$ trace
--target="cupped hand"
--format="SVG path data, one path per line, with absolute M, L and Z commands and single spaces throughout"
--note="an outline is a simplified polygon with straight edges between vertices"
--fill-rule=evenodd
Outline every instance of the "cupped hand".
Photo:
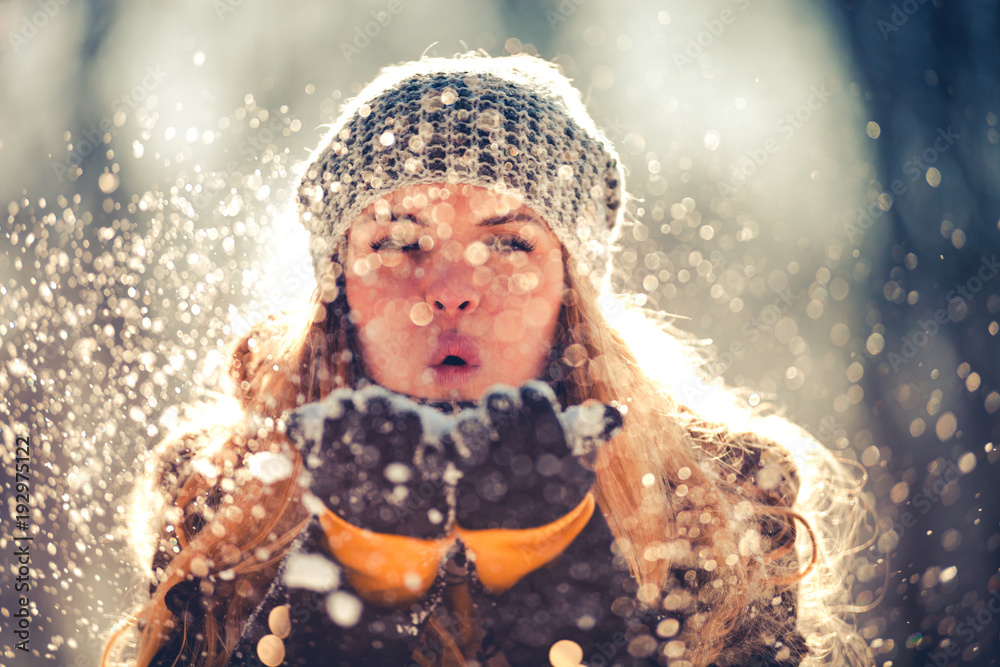
M 622 429 L 622 417 L 617 409 L 593 401 L 561 411 L 555 396 L 547 384 L 532 381 L 518 389 L 498 385 L 485 392 L 478 409 L 460 412 L 456 425 L 444 437 L 446 448 L 454 450 L 458 468 L 461 473 L 456 492 L 456 521 L 461 528 L 472 530 L 533 528 L 559 520 L 583 501 L 595 481 L 594 464 L 598 449 Z
M 447 466 L 440 436 L 452 426 L 449 417 L 377 386 L 359 390 L 337 390 L 322 401 L 310 404 L 290 413 L 286 429 L 289 438 L 299 446 L 307 469 L 307 489 L 332 512 L 350 524 L 378 533 L 430 539 L 444 536 L 448 530 L 449 501 L 445 476 Z

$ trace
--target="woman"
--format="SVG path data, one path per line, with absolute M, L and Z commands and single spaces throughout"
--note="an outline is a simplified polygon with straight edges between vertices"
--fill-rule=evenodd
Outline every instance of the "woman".
M 745 416 L 728 397 L 708 391 L 676 336 L 652 318 L 617 306 L 599 307 L 623 213 L 623 174 L 615 152 L 587 115 L 577 93 L 555 68 L 535 58 L 427 59 L 388 69 L 348 105 L 307 165 L 299 191 L 300 217 L 309 231 L 317 285 L 308 315 L 268 320 L 236 343 L 231 369 L 238 406 L 226 420 L 219 411 L 161 446 L 137 506 L 158 537 L 140 542 L 152 571 L 151 600 L 136 613 L 137 665 L 349 664 L 590 665 L 794 665 L 828 656 L 838 664 L 863 657 L 826 604 L 838 584 L 845 474 L 817 444 L 779 419 Z M 681 399 L 710 395 L 714 416 Z

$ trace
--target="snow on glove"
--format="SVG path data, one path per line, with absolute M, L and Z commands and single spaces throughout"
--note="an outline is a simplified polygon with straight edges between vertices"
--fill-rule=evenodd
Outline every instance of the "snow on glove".
M 454 449 L 461 474 L 456 490 L 456 534 L 469 549 L 478 577 L 488 592 L 499 593 L 558 556 L 579 534 L 595 511 L 595 500 L 589 492 L 595 478 L 593 464 L 598 448 L 621 429 L 622 419 L 618 410 L 593 401 L 560 413 L 558 403 L 549 386 L 534 380 L 517 389 L 500 386 L 487 391 L 476 410 L 463 411 L 458 418 L 458 425 L 443 437 L 447 449 Z
M 325 532 L 330 552 L 345 569 L 349 582 L 365 599 L 387 606 L 420 598 L 433 582 L 449 544 L 445 539 L 450 527 L 448 467 L 440 438 L 453 422 L 439 412 L 377 387 L 370 387 L 359 391 L 339 390 L 320 402 L 296 410 L 289 416 L 287 433 L 301 447 L 308 475 L 307 507 L 317 516 Z
M 463 529 L 476 530 L 491 528 L 518 529 L 538 527 L 560 519 L 583 501 L 595 479 L 593 464 L 599 447 L 621 430 L 622 418 L 617 409 L 595 402 L 573 407 L 562 413 L 552 390 L 544 382 L 532 381 L 519 388 L 493 387 L 484 394 L 479 410 L 460 413 L 458 425 L 445 436 L 445 443 L 457 449 L 458 468 L 463 473 L 457 487 L 457 522 Z
M 247 624 L 229 666 L 318 664 L 357 665 L 406 664 L 416 645 L 422 624 L 441 598 L 445 578 L 437 576 L 455 539 L 447 537 L 454 482 L 446 480 L 448 468 L 439 436 L 454 423 L 439 412 L 374 386 L 361 390 L 338 390 L 323 400 L 291 412 L 286 423 L 287 436 L 299 447 L 306 468 L 301 479 L 307 489 L 302 500 L 313 516 L 284 559 L 275 581 Z
M 626 648 L 634 637 L 653 634 L 662 615 L 639 607 L 634 598 L 637 586 L 624 559 L 615 557 L 613 536 L 590 491 L 596 476 L 592 467 L 600 448 L 620 431 L 624 422 L 618 410 L 592 400 L 561 412 L 547 384 L 530 383 L 519 389 L 491 389 L 482 399 L 479 413 L 462 413 L 457 427 L 444 437 L 446 446 L 457 448 L 463 477 L 458 481 L 456 519 L 459 535 L 468 548 L 477 575 L 469 587 L 481 614 L 486 643 L 500 649 L 511 665 L 548 665 L 554 644 L 574 657 L 581 650 L 590 664 L 648 665 L 653 663 L 631 657 Z
M 481 584 L 490 595 L 502 592 L 561 553 L 594 515 L 592 462 L 599 447 L 619 430 L 622 420 L 616 409 L 592 402 L 561 413 L 549 386 L 533 381 L 520 389 L 496 388 L 487 393 L 477 408 L 463 410 L 455 419 L 380 388 L 339 390 L 323 401 L 296 410 L 288 420 L 287 432 L 300 448 L 306 465 L 304 502 L 314 515 L 284 560 L 277 579 L 247 625 L 230 667 L 253 664 L 403 664 L 413 650 L 423 622 L 440 601 L 445 584 L 439 566 L 464 542 Z M 290 616 L 296 620 L 282 636 L 280 620 Z

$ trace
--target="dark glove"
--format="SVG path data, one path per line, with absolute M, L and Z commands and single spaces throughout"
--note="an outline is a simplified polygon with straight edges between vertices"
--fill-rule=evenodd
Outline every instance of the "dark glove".
M 639 607 L 635 600 L 636 585 L 623 558 L 614 556 L 614 538 L 590 491 L 595 480 L 594 463 L 600 446 L 618 433 L 623 424 L 619 410 L 593 401 L 561 411 L 546 384 L 529 383 L 520 389 L 500 388 L 485 394 L 478 410 L 460 413 L 458 425 L 445 439 L 447 447 L 454 447 L 462 476 L 457 485 L 457 520 L 459 535 L 474 556 L 475 572 L 469 587 L 479 607 L 486 636 L 484 643 L 501 650 L 511 665 L 549 665 L 549 650 L 558 641 L 574 642 L 590 664 L 655 664 L 630 657 L 627 646 L 638 631 L 652 635 L 662 615 Z M 508 560 L 523 556 L 530 561 L 520 572 L 517 563 L 495 563 L 508 541 L 518 541 Z M 559 541 L 565 519 L 572 539 Z M 542 527 L 556 527 L 546 535 Z
M 286 431 L 302 452 L 307 472 L 305 502 L 314 516 L 283 562 L 281 572 L 247 626 L 231 666 L 254 663 L 260 648 L 281 646 L 285 663 L 404 664 L 415 647 L 423 622 L 439 602 L 446 581 L 437 567 L 464 545 L 472 554 L 476 585 L 486 584 L 485 595 L 497 594 L 556 557 L 573 541 L 595 513 L 594 499 L 588 492 L 594 480 L 592 465 L 598 448 L 622 426 L 618 410 L 594 403 L 561 412 L 548 386 L 531 382 L 520 390 L 505 388 L 489 391 L 478 408 L 463 411 L 454 418 L 379 388 L 340 391 L 291 413 Z M 292 634 L 283 642 L 268 621 L 273 608 L 289 605 Z M 318 575 L 333 565 L 337 578 Z
M 447 430 L 451 425 L 450 419 L 430 408 L 418 405 L 377 387 L 356 391 L 337 391 L 322 402 L 310 404 L 291 413 L 287 423 L 288 437 L 299 445 L 309 474 L 308 490 L 340 518 L 354 525 L 379 533 L 431 539 L 447 534 L 448 504 L 444 481 L 445 465 L 443 449 L 435 432 Z
M 519 390 L 500 386 L 486 392 L 478 409 L 465 411 L 458 416 L 458 425 L 443 438 L 447 449 L 454 449 L 460 475 L 456 490 L 456 532 L 474 564 L 476 578 L 490 595 L 502 593 L 527 575 L 548 564 L 574 541 L 597 509 L 594 497 L 588 493 L 595 479 L 593 464 L 599 446 L 621 429 L 622 420 L 616 409 L 595 403 L 561 412 L 551 388 L 540 382 L 529 382 Z
M 531 381 L 519 389 L 507 387 L 494 388 L 484 395 L 479 409 L 460 412 L 457 426 L 444 437 L 446 447 L 455 449 L 458 468 L 462 474 L 457 486 L 456 524 L 466 530 L 535 528 L 559 520 L 581 503 L 596 479 L 593 466 L 599 447 L 621 430 L 622 418 L 617 409 L 595 402 L 573 407 L 561 413 L 553 391 L 543 382 Z
M 406 664 L 416 645 L 422 625 L 439 600 L 444 583 L 438 572 L 454 545 L 446 537 L 451 519 L 446 463 L 440 437 L 454 422 L 447 416 L 375 386 L 358 391 L 341 390 L 291 413 L 286 424 L 287 436 L 299 447 L 306 468 L 302 478 L 308 489 L 302 500 L 313 515 L 287 555 L 273 584 L 247 625 L 229 666 L 259 664 L 263 658 L 275 664 L 329 664 L 362 665 Z M 275 613 L 290 618 L 290 634 L 277 632 L 271 615 Z

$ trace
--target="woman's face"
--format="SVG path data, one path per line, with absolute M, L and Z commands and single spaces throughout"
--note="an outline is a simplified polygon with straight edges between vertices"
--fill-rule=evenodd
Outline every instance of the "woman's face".
M 477 186 L 433 184 L 403 187 L 370 206 L 351 223 L 346 258 L 346 298 L 359 333 L 363 359 L 373 380 L 390 390 L 419 398 L 477 400 L 487 387 L 497 382 L 517 386 L 539 375 L 547 361 L 565 286 L 561 245 L 544 220 L 517 200 Z

